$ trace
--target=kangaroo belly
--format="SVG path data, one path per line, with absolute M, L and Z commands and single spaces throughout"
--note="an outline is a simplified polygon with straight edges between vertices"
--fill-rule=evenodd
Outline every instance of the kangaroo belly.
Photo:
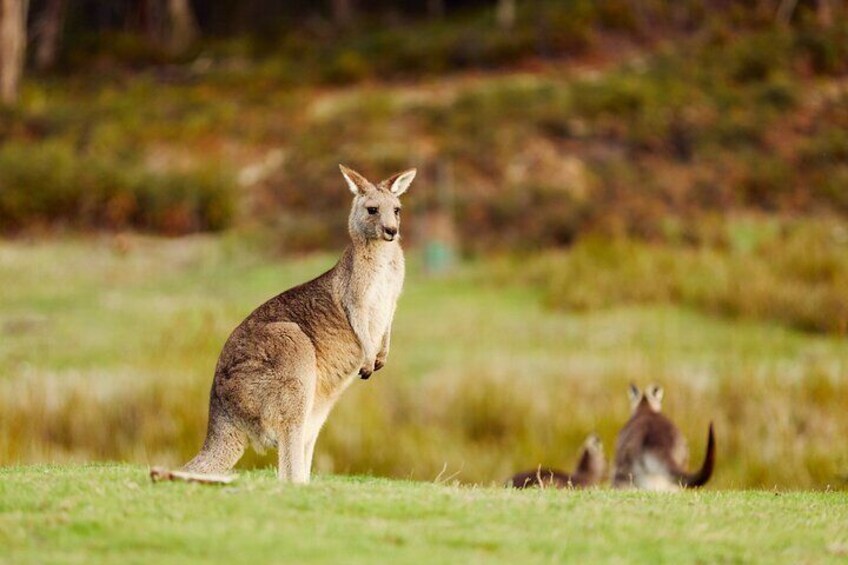
M 326 397 L 330 395 L 346 380 L 355 375 L 361 366 L 362 360 L 362 350 L 354 333 L 349 328 L 338 326 L 330 330 L 326 328 L 322 331 L 315 342 L 316 349 L 319 396 Z
M 372 340 L 372 348 L 375 350 L 379 350 L 381 345 L 382 339 L 385 334 L 389 329 L 390 317 L 390 311 L 386 308 L 376 308 L 370 312 L 369 327 L 370 333 Z

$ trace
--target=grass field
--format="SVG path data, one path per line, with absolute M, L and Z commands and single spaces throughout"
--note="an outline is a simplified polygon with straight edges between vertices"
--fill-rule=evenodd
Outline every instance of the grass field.
M 485 562 L 524 563 L 573 561 L 586 562 L 735 562 L 838 563 L 848 558 L 848 497 L 845 493 L 823 492 L 789 493 L 763 491 L 693 492 L 670 494 L 608 491 L 518 491 L 359 477 L 319 476 L 309 487 L 280 485 L 270 471 L 243 472 L 235 485 L 220 488 L 171 483 L 154 485 L 148 481 L 145 467 L 127 465 L 0 467 L 0 563 L 67 563 L 202 562 L 429 563 Z
M 318 443 L 315 466 L 320 473 L 365 474 L 430 481 L 438 476 L 476 484 L 498 483 L 517 470 L 543 464 L 571 468 L 585 435 L 596 429 L 611 457 L 616 433 L 628 416 L 626 384 L 658 382 L 666 387 L 665 409 L 690 440 L 693 465 L 701 463 L 708 421 L 716 422 L 719 464 L 710 488 L 846 488 L 848 415 L 848 345 L 844 337 L 808 334 L 772 323 L 726 319 L 671 304 L 625 305 L 576 311 L 545 308 L 543 292 L 493 273 L 490 263 L 470 264 L 445 277 L 425 277 L 412 249 L 407 284 L 400 303 L 388 366 L 368 382 L 356 381 L 330 417 Z M 0 465 L 120 460 L 148 465 L 184 463 L 198 449 L 205 431 L 208 389 L 217 355 L 228 333 L 251 309 L 267 298 L 330 267 L 335 257 L 322 255 L 284 260 L 260 255 L 241 239 L 201 237 L 176 240 L 105 237 L 64 241 L 0 242 Z M 265 466 L 275 457 L 247 455 L 241 468 Z

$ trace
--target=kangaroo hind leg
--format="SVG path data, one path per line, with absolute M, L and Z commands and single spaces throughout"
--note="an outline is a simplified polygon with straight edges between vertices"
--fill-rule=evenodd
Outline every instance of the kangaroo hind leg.
M 219 400 L 213 392 L 210 402 L 209 422 L 206 437 L 200 452 L 184 466 L 184 470 L 201 473 L 222 473 L 230 470 L 236 464 L 243 454 L 248 442 L 247 434 L 230 421 L 229 416 L 222 408 Z
M 269 395 L 270 403 L 265 407 L 263 427 L 272 430 L 277 441 L 278 451 L 278 476 L 280 480 L 296 483 L 309 483 L 309 473 L 306 465 L 307 423 L 314 406 L 317 381 L 317 364 L 315 348 L 308 336 L 294 323 L 277 323 L 268 325 L 266 331 L 273 334 L 273 343 L 278 344 L 277 357 L 278 361 L 272 380 L 275 384 L 274 394 Z

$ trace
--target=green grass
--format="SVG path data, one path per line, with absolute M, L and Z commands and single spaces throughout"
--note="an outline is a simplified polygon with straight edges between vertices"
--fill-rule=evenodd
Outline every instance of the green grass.
M 718 435 L 718 468 L 710 487 L 846 488 L 848 453 L 835 447 L 848 429 L 848 344 L 843 337 L 811 335 L 769 323 L 728 320 L 670 304 L 628 305 L 582 311 L 547 309 L 542 292 L 486 263 L 470 264 L 441 279 L 424 276 L 413 248 L 406 287 L 399 307 L 388 366 L 370 381 L 356 381 L 333 411 L 317 445 L 316 468 L 321 472 L 364 474 L 430 480 L 439 475 L 470 483 L 497 483 L 517 470 L 541 464 L 570 468 L 584 437 L 595 429 L 601 436 L 611 457 L 616 433 L 627 418 L 626 383 L 660 382 L 666 389 L 665 409 L 691 441 L 693 465 L 702 457 L 708 421 L 714 420 Z M 239 239 L 199 237 L 177 240 L 108 237 L 57 242 L 3 242 L 0 250 L 0 465 L 118 459 L 145 464 L 180 464 L 199 448 L 205 428 L 208 392 L 217 356 L 230 330 L 260 302 L 331 267 L 335 257 L 325 255 L 283 260 L 262 256 Z M 241 467 L 266 466 L 274 457 L 249 454 Z
M 279 484 L 270 471 L 242 472 L 235 485 L 218 488 L 174 483 L 150 484 L 144 467 L 123 465 L 83 466 L 37 466 L 0 469 L 0 563 L 89 562 L 283 562 L 350 563 L 563 562 L 773 562 L 836 563 L 848 556 L 848 500 L 845 493 L 784 493 L 775 491 L 691 492 L 671 494 L 608 491 L 521 491 L 356 477 L 320 476 L 306 488 Z

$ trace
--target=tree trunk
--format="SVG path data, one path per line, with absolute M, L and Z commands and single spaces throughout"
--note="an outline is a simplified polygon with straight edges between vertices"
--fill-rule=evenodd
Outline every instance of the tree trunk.
M 516 0 L 498 0 L 496 8 L 496 17 L 498 24 L 503 30 L 511 30 L 515 24 L 516 14 Z
M 332 0 L 331 4 L 333 21 L 338 25 L 343 26 L 349 25 L 353 19 L 354 11 L 353 0 Z
M 57 58 L 58 48 L 64 25 L 66 0 L 49 0 L 39 16 L 35 28 L 36 39 L 35 58 L 35 65 L 38 70 L 47 70 L 53 67 Z
M 199 34 L 197 25 L 189 0 L 168 0 L 169 32 L 169 47 L 172 53 L 178 54 L 184 52 L 197 38 Z
M 429 16 L 433 19 L 440 19 L 444 17 L 445 11 L 445 5 L 444 0 L 427 0 L 427 12 Z
M 3 104 L 10 105 L 17 102 L 25 58 L 26 40 L 26 16 L 28 5 L 28 0 L 0 0 L 0 100 Z
M 642 0 L 629 0 L 629 8 L 634 18 L 636 28 L 639 34 L 647 36 L 651 32 L 653 25 L 653 17 L 651 13 L 650 7 L 646 6 Z
M 817 0 L 817 17 L 819 25 L 824 28 L 830 28 L 833 23 L 833 11 L 831 3 L 831 0 Z
M 790 23 L 797 4 L 797 0 L 781 0 L 777 11 L 776 18 L 778 22 L 783 25 L 789 25 Z
M 167 39 L 167 15 L 163 7 L 162 0 L 141 0 L 138 4 L 138 24 L 143 33 L 151 44 L 157 46 L 163 46 Z

